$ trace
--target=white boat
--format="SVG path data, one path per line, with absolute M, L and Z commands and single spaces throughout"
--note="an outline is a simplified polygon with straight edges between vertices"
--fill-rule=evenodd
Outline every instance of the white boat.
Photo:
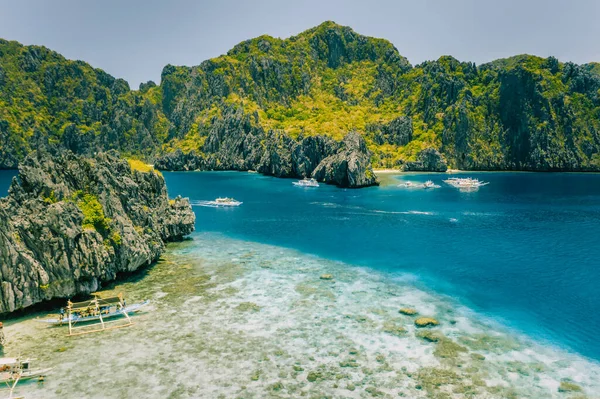
M 463 190 L 473 190 L 486 185 L 490 182 L 484 182 L 477 179 L 471 178 L 461 178 L 453 177 L 443 181 L 446 183 L 456 188 Z
M 224 197 L 222 198 L 218 198 L 213 201 L 209 201 L 205 204 L 220 207 L 231 207 L 238 206 L 242 204 L 243 203 L 232 198 Z
M 0 383 L 6 384 L 12 389 L 18 382 L 36 378 L 41 380 L 52 368 L 40 369 L 32 369 L 30 359 L 21 360 L 20 358 L 0 358 Z
M 407 181 L 407 182 L 399 184 L 398 186 L 400 187 L 407 188 L 416 188 L 420 186 L 419 184 L 414 183 L 410 181 Z
M 433 181 L 429 180 L 423 184 L 423 188 L 427 189 L 434 188 L 439 188 L 440 186 L 435 184 Z
M 400 184 L 399 187 L 408 188 L 420 188 L 424 189 L 435 188 L 439 188 L 440 186 L 435 184 L 433 181 L 429 180 L 424 183 L 418 183 L 410 182 L 410 181 Z
M 313 178 L 305 178 L 302 180 L 298 180 L 300 181 L 293 182 L 294 185 L 302 187 L 319 187 L 319 183 Z

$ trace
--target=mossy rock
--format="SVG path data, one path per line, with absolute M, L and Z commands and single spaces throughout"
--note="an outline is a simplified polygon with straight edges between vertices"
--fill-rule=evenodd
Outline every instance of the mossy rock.
M 443 338 L 438 342 L 436 347 L 434 351 L 434 356 L 446 359 L 451 358 L 455 358 L 461 353 L 468 352 L 467 348 L 464 347 L 447 338 Z
M 368 387 L 364 390 L 372 396 L 375 397 L 382 397 L 386 395 L 381 391 L 376 388 L 371 386 L 372 387 Z
M 331 274 L 322 274 L 320 277 L 321 280 L 333 280 L 333 275 Z
M 427 330 L 417 331 L 416 336 L 419 338 L 429 342 L 437 342 L 444 338 L 441 334 Z
M 348 368 L 348 367 L 352 368 L 356 368 L 360 366 L 359 365 L 356 361 L 355 359 L 348 359 L 350 360 L 346 360 L 339 363 L 340 367 L 344 368 Z
M 275 392 L 282 390 L 284 387 L 282 383 L 281 382 L 277 382 L 273 384 L 268 388 L 272 391 L 277 391 Z
M 322 378 L 322 373 L 319 371 L 310 371 L 307 376 L 307 380 L 310 382 L 314 382 Z
M 389 334 L 400 337 L 405 335 L 407 330 L 403 327 L 399 325 L 390 322 L 386 322 L 383 327 L 383 331 Z
M 251 380 L 254 381 L 258 381 L 260 377 L 261 373 L 261 370 L 255 370 L 250 377 Z
M 248 311 L 257 312 L 261 310 L 260 306 L 254 303 L 250 302 L 244 302 L 239 304 L 236 308 L 237 310 L 246 312 Z
M 415 325 L 420 328 L 436 326 L 440 324 L 439 323 L 436 319 L 429 317 L 421 317 L 415 320 Z
M 412 308 L 401 308 L 399 311 L 399 313 L 410 316 L 413 316 L 418 314 L 417 310 Z
M 582 392 L 582 388 L 578 385 L 569 381 L 561 381 L 560 385 L 558 389 L 558 392 L 563 393 Z
M 460 385 L 463 378 L 455 372 L 449 369 L 445 369 L 429 367 L 425 367 L 420 369 L 417 374 L 416 379 L 418 381 L 417 390 L 419 386 L 430 392 L 439 392 L 439 388 L 445 385 Z

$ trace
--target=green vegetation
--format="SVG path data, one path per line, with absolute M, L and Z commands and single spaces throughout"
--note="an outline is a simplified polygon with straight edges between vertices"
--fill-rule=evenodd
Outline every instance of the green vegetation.
M 266 130 L 279 130 L 294 138 L 323 134 L 339 139 L 352 130 L 362 132 L 373 154 L 372 161 L 375 167 L 397 167 L 414 160 L 419 152 L 428 147 L 438 149 L 451 167 L 464 169 L 539 170 L 600 170 L 600 64 L 577 65 L 528 55 L 520 55 L 478 66 L 446 56 L 413 67 L 388 41 L 359 35 L 347 27 L 327 22 L 285 40 L 264 35 L 238 44 L 226 54 L 193 67 L 165 66 L 159 87 L 150 81 L 133 92 L 126 83 L 80 61 L 71 61 L 45 48 L 0 40 L 0 167 L 12 167 L 32 148 L 57 145 L 83 153 L 108 148 L 116 148 L 127 154 L 149 160 L 163 151 L 181 149 L 185 152 L 212 153 L 214 145 L 210 132 L 217 121 L 222 121 L 227 110 L 239 108 L 249 117 L 244 123 Z
M 110 230 L 111 219 L 105 217 L 104 211 L 102 206 L 95 195 L 78 192 L 74 194 L 73 198 L 77 205 L 83 213 L 84 217 L 82 224 L 84 228 L 96 230 L 104 236 L 106 236 Z M 121 238 L 117 233 L 117 237 L 113 237 L 113 241 L 120 242 Z

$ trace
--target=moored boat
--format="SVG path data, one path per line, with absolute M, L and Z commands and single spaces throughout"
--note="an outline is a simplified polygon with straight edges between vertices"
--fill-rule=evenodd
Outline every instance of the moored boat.
M 423 184 L 423 188 L 427 189 L 434 188 L 439 188 L 440 186 L 435 184 L 432 180 L 428 180 Z
M 319 183 L 313 178 L 305 178 L 302 180 L 298 180 L 300 181 L 293 182 L 294 185 L 302 187 L 319 187 Z
M 115 302 L 111 303 L 107 303 L 107 300 L 100 300 L 99 313 L 94 312 L 95 306 L 91 305 L 91 301 L 83 302 L 84 306 L 75 309 L 80 309 L 77 311 L 73 311 L 70 316 L 65 316 L 64 313 L 59 314 L 57 318 L 36 319 L 37 322 L 55 325 L 62 325 L 70 322 L 68 321 L 82 323 L 101 320 L 99 318 L 106 319 L 132 314 L 137 312 L 143 307 L 149 304 L 148 300 L 130 305 L 126 305 L 121 307 L 115 305 Z M 73 304 L 73 306 L 77 306 L 79 304 Z M 110 301 L 110 297 L 106 299 Z
M 461 178 L 453 177 L 443 181 L 446 183 L 456 188 L 464 190 L 470 190 L 477 189 L 490 183 L 488 182 L 484 182 L 477 179 L 471 178 L 470 177 L 466 178 Z
M 0 358 L 0 383 L 3 383 L 14 386 L 18 382 L 37 378 L 38 379 L 42 379 L 52 368 L 40 369 L 35 369 L 31 368 L 31 361 L 28 359 L 22 360 L 19 358 Z

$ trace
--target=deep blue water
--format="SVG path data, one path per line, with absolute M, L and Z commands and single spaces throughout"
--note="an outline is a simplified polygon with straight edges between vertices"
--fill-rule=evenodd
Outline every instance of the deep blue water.
M 440 181 L 448 175 L 405 175 L 397 179 L 420 181 L 432 179 L 443 187 L 433 190 L 409 190 L 392 185 L 356 190 L 345 190 L 323 185 L 315 189 L 294 187 L 291 180 L 234 172 L 172 173 L 165 173 L 170 195 L 182 195 L 194 201 L 211 200 L 220 196 L 231 196 L 245 203 L 237 209 L 221 209 L 195 206 L 198 231 L 215 231 L 237 238 L 284 246 L 330 258 L 391 272 L 407 272 L 416 275 L 424 283 L 439 292 L 457 297 L 462 303 L 535 337 L 550 341 L 595 359 L 600 359 L 600 342 L 596 335 L 600 325 L 600 174 L 470 173 L 491 183 L 476 192 L 462 193 Z M 10 179 L 0 170 L 0 188 L 4 193 Z
M 3 197 L 7 195 L 9 187 L 13 177 L 17 175 L 17 171 L 15 170 L 0 170 L 0 197 Z

